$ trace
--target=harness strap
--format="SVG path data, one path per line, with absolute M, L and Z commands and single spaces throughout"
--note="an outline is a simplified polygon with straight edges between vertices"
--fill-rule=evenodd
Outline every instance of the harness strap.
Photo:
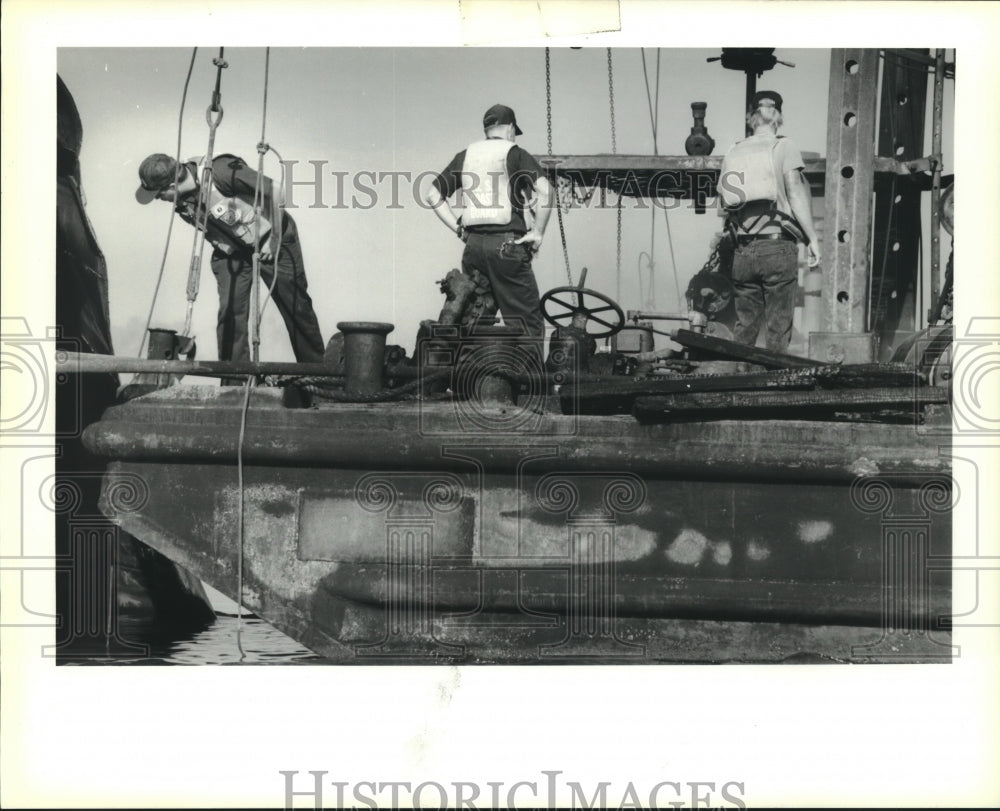
M 726 219 L 726 230 L 735 238 L 755 234 L 768 225 L 777 224 L 782 230 L 787 231 L 798 241 L 804 241 L 805 235 L 795 217 L 780 210 L 778 206 L 778 199 L 769 201 L 771 206 L 764 212 L 755 216 L 749 224 L 745 221 L 738 219 L 739 209 L 729 212 Z M 783 175 L 776 161 L 777 144 L 782 140 L 779 136 L 772 147 L 771 153 L 777 190 L 776 197 L 782 196 L 781 192 L 783 180 Z M 746 206 L 756 201 L 749 201 Z

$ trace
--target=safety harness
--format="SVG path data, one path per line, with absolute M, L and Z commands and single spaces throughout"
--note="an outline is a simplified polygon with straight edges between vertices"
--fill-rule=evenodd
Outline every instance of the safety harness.
M 749 138 L 737 143 L 723 160 L 718 187 L 719 197 L 727 211 L 726 230 L 734 240 L 759 234 L 765 227 L 775 224 L 798 241 L 805 241 L 804 234 L 797 220 L 783 209 L 791 208 L 780 179 L 780 172 L 776 159 L 776 151 L 783 137 L 777 136 L 774 141 Z
M 217 249 L 228 256 L 255 246 L 255 230 L 261 242 L 270 236 L 272 227 L 270 220 L 261 212 L 258 231 L 255 227 L 256 213 L 253 205 L 235 196 L 224 196 L 216 186 L 213 180 L 208 191 L 208 215 L 206 238 Z M 184 201 L 178 205 L 178 211 L 183 219 L 193 225 L 200 226 L 195 220 L 194 202 Z M 196 156 L 186 162 L 197 164 L 196 177 L 204 178 L 205 156 Z M 224 154 L 215 157 L 239 160 L 235 155 Z

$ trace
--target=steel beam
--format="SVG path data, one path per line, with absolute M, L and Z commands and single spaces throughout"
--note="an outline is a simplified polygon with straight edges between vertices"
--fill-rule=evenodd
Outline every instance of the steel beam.
M 931 240 L 930 261 L 931 268 L 930 283 L 931 306 L 927 316 L 929 322 L 932 314 L 937 312 L 937 305 L 940 294 L 940 233 L 941 229 L 940 212 L 942 163 L 942 136 L 945 53 L 943 49 L 936 49 L 935 56 L 932 132 Z
M 915 184 L 897 180 L 897 175 L 881 175 L 876 178 L 869 329 L 877 335 L 879 359 L 888 359 L 902 338 L 914 330 L 916 324 L 921 238 L 920 216 L 922 188 Z M 878 154 L 914 164 L 916 171 L 930 172 L 931 160 L 923 158 L 927 86 L 927 72 L 921 62 L 915 62 L 918 52 L 909 52 L 906 59 L 898 58 L 895 52 L 885 51 L 881 89 L 878 144 Z
M 828 332 L 859 333 L 866 331 L 869 291 L 874 144 L 878 82 L 878 51 L 874 49 L 833 49 L 831 57 L 828 116 L 827 156 L 825 182 L 826 198 L 824 223 L 825 229 L 822 297 L 824 326 Z

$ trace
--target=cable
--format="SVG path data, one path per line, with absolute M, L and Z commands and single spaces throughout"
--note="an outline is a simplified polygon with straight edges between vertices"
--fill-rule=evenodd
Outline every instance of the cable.
M 165 245 L 155 286 L 152 300 L 146 322 L 140 338 L 140 342 L 136 356 L 141 358 L 143 352 L 162 280 L 165 268 L 173 225 L 175 221 L 176 207 L 172 205 Z M 175 181 L 179 179 L 183 115 L 190 81 L 198 48 L 194 47 L 184 85 L 178 120 L 177 151 L 176 157 L 177 169 L 175 176 Z
M 645 48 L 641 48 L 641 53 L 647 100 L 650 116 L 653 141 L 653 149 L 654 155 L 658 155 L 658 146 L 657 142 L 658 126 L 658 110 L 659 94 L 660 72 L 660 59 L 661 51 L 657 47 L 657 69 L 655 95 L 655 114 L 654 111 L 654 105 L 651 99 L 648 75 L 646 63 Z
M 279 207 L 280 215 L 276 217 L 279 224 L 278 236 L 273 259 L 273 267 L 272 280 L 268 288 L 268 292 L 261 306 L 260 317 L 262 318 L 267 306 L 271 299 L 276 285 L 278 270 L 278 264 L 282 242 L 281 224 L 283 223 L 283 216 L 284 208 L 283 204 Z M 272 147 L 268 146 L 269 151 L 274 152 L 278 159 L 281 167 L 280 176 L 280 184 L 279 189 L 283 189 L 285 184 L 285 166 L 279 152 Z M 274 195 L 272 190 L 272 204 L 274 201 Z
M 252 358 L 255 362 L 259 360 L 260 328 L 262 313 L 259 290 L 260 276 L 260 231 L 261 209 L 263 200 L 264 168 L 264 158 L 269 148 L 266 142 L 266 121 L 269 78 L 269 57 L 270 47 L 265 49 L 265 68 L 262 113 L 261 136 L 257 146 L 258 156 L 258 166 L 254 192 L 254 251 L 252 257 L 252 302 L 251 307 L 252 319 L 250 324 L 252 331 Z M 282 223 L 275 217 L 275 195 L 272 183 L 271 196 L 271 233 L 268 237 L 269 242 L 274 239 L 276 228 L 280 237 Z M 277 249 L 273 258 L 275 262 L 272 274 L 272 291 L 277 278 Z
M 205 239 L 208 230 L 210 194 L 214 181 L 213 159 L 216 131 L 223 118 L 223 110 L 221 106 L 221 71 L 229 66 L 224 59 L 224 48 L 220 47 L 218 57 L 212 60 L 217 69 L 215 89 L 212 94 L 211 104 L 206 110 L 206 121 L 209 127 L 209 135 L 207 149 L 199 170 L 198 186 L 199 192 L 193 217 L 194 231 L 187 288 L 187 304 L 185 320 L 182 334 L 187 335 L 190 331 L 193 318 L 193 311 L 200 287 L 201 269 Z
M 655 105 L 651 96 L 644 47 L 641 52 L 647 102 L 650 116 L 654 155 L 658 155 L 658 116 L 661 50 L 657 48 L 656 82 L 655 89 Z M 656 208 L 655 203 L 651 209 L 650 248 L 648 256 L 649 268 L 648 290 L 645 295 L 644 307 L 653 308 L 654 273 L 655 263 L 655 212 Z M 641 276 L 640 271 L 640 293 L 642 293 Z M 679 301 L 679 282 L 677 285 Z M 674 270 L 676 278 L 676 264 Z
M 237 448 L 238 500 L 238 522 L 237 535 L 238 539 L 237 554 L 237 632 L 236 640 L 238 649 L 240 653 L 241 661 L 245 660 L 246 654 L 242 646 L 241 636 L 242 630 L 243 565 L 244 539 L 244 519 L 245 497 L 243 458 L 243 448 L 246 431 L 246 423 L 250 398 L 250 392 L 257 382 L 255 376 L 249 376 L 245 385 L 245 394 L 241 412 L 241 417 Z
M 678 273 L 673 244 L 672 236 L 667 208 L 665 206 L 663 209 L 667 232 L 668 242 L 673 270 L 677 300 L 679 304 L 682 300 Z

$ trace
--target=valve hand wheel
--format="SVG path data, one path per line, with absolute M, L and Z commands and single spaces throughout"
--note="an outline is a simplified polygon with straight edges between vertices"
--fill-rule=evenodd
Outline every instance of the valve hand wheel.
M 551 289 L 543 295 L 540 302 L 543 316 L 549 323 L 559 327 L 571 326 L 586 331 L 588 335 L 594 338 L 605 338 L 617 333 L 626 325 L 623 311 L 613 300 L 603 294 L 587 288 L 568 286 L 564 286 Z

